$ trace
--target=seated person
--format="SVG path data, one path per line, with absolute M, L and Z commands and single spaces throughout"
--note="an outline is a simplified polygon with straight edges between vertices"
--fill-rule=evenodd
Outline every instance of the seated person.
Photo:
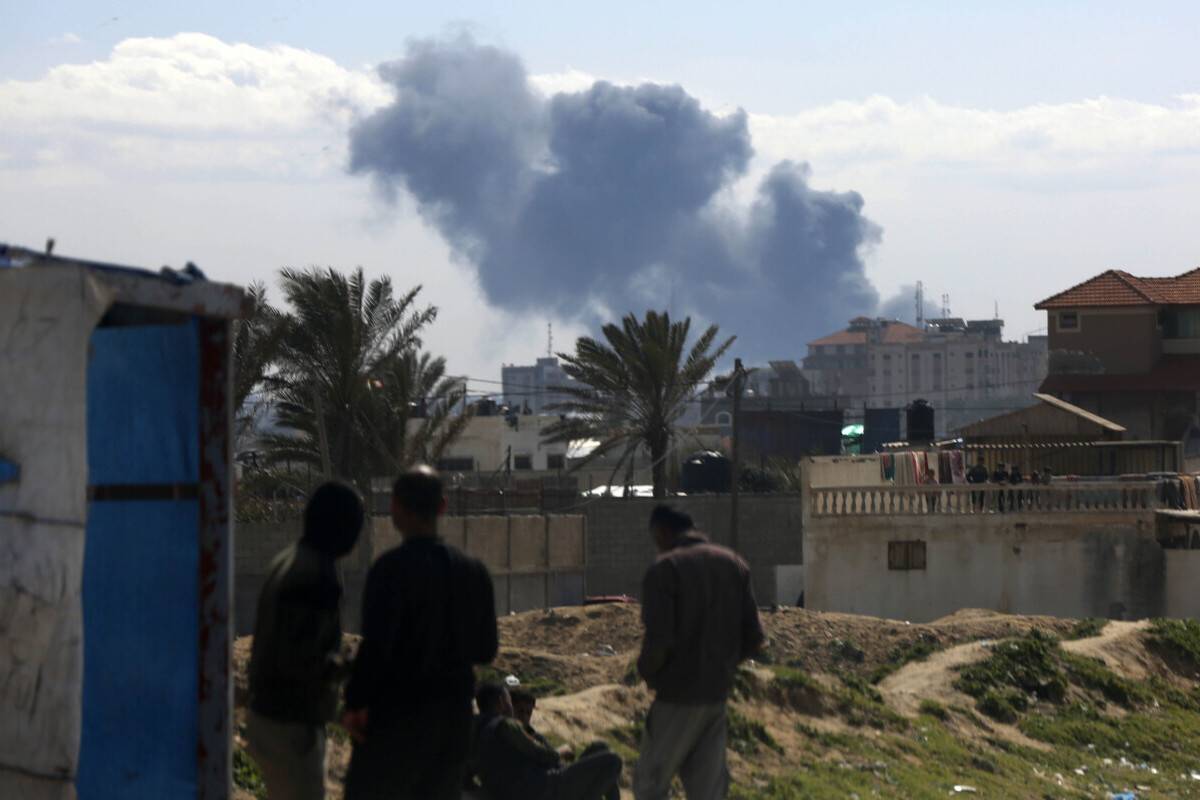
M 492 800 L 619 800 L 619 783 L 622 766 L 621 758 L 610 752 L 593 752 L 566 766 L 560 753 L 541 740 L 533 738 L 514 716 L 513 704 L 507 688 L 499 683 L 487 683 L 480 688 L 476 700 L 480 711 L 474 761 L 484 789 Z
M 536 708 L 537 698 L 528 690 L 519 688 L 509 690 L 510 697 L 514 712 L 514 717 L 522 726 L 526 733 L 547 748 L 553 748 L 546 738 L 536 731 L 532 724 L 532 716 Z M 579 757 L 584 758 L 597 753 L 608 752 L 610 749 L 604 741 L 596 741 L 583 750 Z M 556 750 L 565 761 L 572 761 L 576 758 L 573 749 L 568 745 L 564 745 Z

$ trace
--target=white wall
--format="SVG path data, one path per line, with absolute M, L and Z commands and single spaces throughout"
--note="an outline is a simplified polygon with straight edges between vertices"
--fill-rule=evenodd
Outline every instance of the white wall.
M 1167 597 L 1190 591 L 1196 582 L 1184 575 L 1193 564 L 1177 566 L 1173 574 L 1165 572 L 1163 552 L 1155 539 L 1151 514 L 1060 513 L 1048 514 L 889 517 L 885 516 L 808 517 L 805 532 L 805 602 L 810 609 L 861 614 L 925 622 L 972 606 L 1009 613 L 1132 618 L 1160 615 L 1167 611 Z M 888 541 L 925 541 L 927 569 L 901 572 L 888 569 Z M 1172 578 L 1176 581 L 1169 591 L 1164 587 Z

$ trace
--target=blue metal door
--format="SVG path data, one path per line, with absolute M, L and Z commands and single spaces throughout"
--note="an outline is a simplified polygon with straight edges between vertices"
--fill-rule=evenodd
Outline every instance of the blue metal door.
M 77 788 L 80 799 L 163 800 L 196 796 L 199 728 L 199 532 L 197 486 L 199 479 L 199 343 L 195 321 L 182 324 L 98 328 L 92 336 L 88 380 L 89 506 L 83 577 L 84 636 L 83 720 Z

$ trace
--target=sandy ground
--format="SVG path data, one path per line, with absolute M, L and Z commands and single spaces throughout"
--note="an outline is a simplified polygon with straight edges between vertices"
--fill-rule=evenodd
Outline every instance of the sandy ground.
M 973 707 L 973 702 L 952 687 L 958 668 L 987 656 L 989 642 L 1025 634 L 1035 628 L 1059 635 L 1067 634 L 1076 621 L 1044 617 L 1021 617 L 969 609 L 927 624 L 785 608 L 762 612 L 770 643 L 765 661 L 799 668 L 827 687 L 839 683 L 834 676 L 852 673 L 866 676 L 901 650 L 921 641 L 938 649 L 927 660 L 910 662 L 884 680 L 878 687 L 886 702 L 899 713 L 916 717 L 921 701 L 929 698 L 947 706 Z M 604 733 L 631 725 L 649 706 L 651 696 L 643 686 L 628 686 L 627 676 L 640 644 L 640 608 L 632 603 L 512 614 L 499 620 L 501 651 L 494 668 L 528 682 L 533 679 L 558 687 L 562 694 L 540 700 L 534 723 L 547 734 L 576 745 L 585 745 Z M 1097 638 L 1065 643 L 1069 650 L 1103 659 L 1111 668 L 1131 677 L 1145 677 L 1154 666 L 1138 642 L 1146 623 L 1109 623 Z M 819 730 L 846 730 L 835 716 L 806 716 L 762 701 L 743 709 L 769 726 L 786 752 L 793 752 L 798 723 Z M 329 796 L 339 800 L 350 746 L 342 736 L 330 740 Z M 765 753 L 752 766 L 733 753 L 730 762 L 735 775 L 747 776 L 794 768 L 787 757 Z M 992 724 L 981 727 L 963 722 L 963 736 L 996 736 L 1029 746 L 1042 747 L 1008 726 Z M 235 643 L 236 695 L 240 717 L 245 699 L 245 677 L 250 651 L 250 637 L 244 637 Z M 772 672 L 752 665 L 763 682 L 769 682 Z M 356 646 L 357 637 L 347 637 L 347 646 Z M 251 798 L 243 792 L 234 795 L 241 800 Z

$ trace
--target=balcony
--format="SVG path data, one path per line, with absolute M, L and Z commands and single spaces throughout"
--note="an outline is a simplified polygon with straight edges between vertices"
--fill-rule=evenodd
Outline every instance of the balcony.
M 840 487 L 812 489 L 810 493 L 810 513 L 815 517 L 929 515 L 972 515 L 1002 513 L 1073 513 L 1086 512 L 1141 513 L 1167 507 L 1167 503 L 1159 499 L 1159 483 L 1155 481 L 1123 482 L 1108 481 L 1044 486 L 1031 484 L 1014 487 L 993 484 L 969 485 Z

